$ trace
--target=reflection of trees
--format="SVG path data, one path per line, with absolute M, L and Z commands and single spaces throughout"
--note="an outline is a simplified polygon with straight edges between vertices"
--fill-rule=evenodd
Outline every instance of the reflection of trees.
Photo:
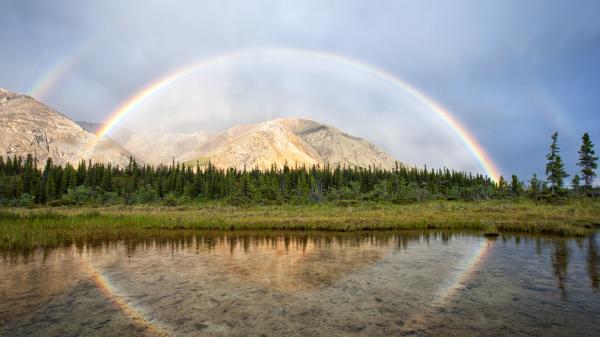
M 599 288 L 600 280 L 599 272 L 600 262 L 600 258 L 598 254 L 596 239 L 596 235 L 590 235 L 588 238 L 589 241 L 588 246 L 588 251 L 587 262 L 588 274 L 591 282 L 592 288 L 596 290 Z
M 565 283 L 567 276 L 568 262 L 569 254 L 568 250 L 567 241 L 562 239 L 555 241 L 555 246 L 554 253 L 552 257 L 552 264 L 554 271 L 555 276 L 557 277 L 558 281 L 559 288 L 561 292 L 561 296 L 565 299 L 567 298 Z

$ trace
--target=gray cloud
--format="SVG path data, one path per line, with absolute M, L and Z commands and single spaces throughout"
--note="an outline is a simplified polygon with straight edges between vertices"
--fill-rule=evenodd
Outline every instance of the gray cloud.
M 146 83 L 179 66 L 211 55 L 260 46 L 285 46 L 324 50 L 355 58 L 377 66 L 412 83 L 445 105 L 479 138 L 506 174 L 516 172 L 524 177 L 534 171 L 541 173 L 549 135 L 555 129 L 559 130 L 569 169 L 573 171 L 579 134 L 588 130 L 599 144 L 600 111 L 600 23 L 595 16 L 600 10 L 598 1 L 376 1 L 65 1 L 8 0 L 0 12 L 1 66 L 0 87 L 26 92 L 49 69 L 83 45 L 89 44 L 90 48 L 57 83 L 43 100 L 75 119 L 102 121 L 121 102 Z M 209 99 L 221 101 L 223 118 L 211 117 L 200 122 L 213 128 L 262 118 L 302 112 L 367 137 L 399 156 L 412 150 L 416 159 L 420 148 L 433 148 L 423 159 L 431 163 L 442 162 L 431 152 L 452 137 L 424 116 L 414 121 L 392 111 L 398 108 L 419 110 L 399 94 L 374 90 L 378 85 L 368 80 L 363 86 L 345 83 L 337 68 L 337 82 L 326 82 L 314 75 L 314 82 L 297 74 L 293 68 L 270 67 L 260 66 L 260 74 L 239 66 L 211 89 L 221 94 Z M 554 119 L 531 91 L 544 93 L 562 116 Z M 407 133 L 400 122 L 423 124 L 415 129 L 423 133 Z M 469 167 L 462 162 L 463 153 L 457 150 L 454 160 L 444 162 Z M 397 134 L 410 134 L 412 139 L 398 138 Z M 203 94 L 208 97 L 212 91 L 208 87 Z

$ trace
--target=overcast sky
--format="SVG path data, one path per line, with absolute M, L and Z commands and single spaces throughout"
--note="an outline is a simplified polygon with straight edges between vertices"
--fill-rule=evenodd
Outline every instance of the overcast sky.
M 556 130 L 569 171 L 573 174 L 581 133 L 588 131 L 595 143 L 600 144 L 600 1 L 587 1 L 458 1 L 299 1 L 59 1 L 4 0 L 0 6 L 0 87 L 30 94 L 76 120 L 103 122 L 118 105 L 146 84 L 186 64 L 234 51 L 271 47 L 307 49 L 336 54 L 382 70 L 413 85 L 444 106 L 480 141 L 505 176 L 514 172 L 528 179 L 533 171 L 541 175 L 551 133 Z M 446 165 L 462 169 L 478 170 L 478 166 L 450 129 L 408 95 L 369 73 L 338 62 L 302 54 L 261 52 L 216 63 L 189 76 L 156 95 L 125 120 L 123 126 L 188 131 L 203 129 L 216 130 L 235 124 L 283 116 L 298 115 L 321 120 L 373 141 L 401 160 L 436 166 Z M 52 74 L 54 81 L 42 81 Z M 50 85 L 40 90 L 39 84 Z

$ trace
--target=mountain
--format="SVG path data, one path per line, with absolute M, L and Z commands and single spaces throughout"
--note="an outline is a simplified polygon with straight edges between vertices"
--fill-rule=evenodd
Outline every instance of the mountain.
M 266 169 L 274 164 L 281 168 L 286 163 L 291 166 L 324 164 L 348 166 L 394 168 L 395 159 L 366 140 L 350 135 L 332 126 L 301 118 L 282 118 L 255 124 L 233 126 L 224 132 L 166 133 L 134 133 L 124 129 L 114 129 L 110 138 L 98 139 L 94 133 L 102 126 L 98 123 L 76 122 L 29 96 L 0 89 L 0 155 L 19 156 L 34 155 L 42 163 L 50 156 L 56 164 L 63 165 L 67 163 L 76 164 L 82 159 L 90 159 L 95 162 L 108 162 L 125 167 L 133 153 L 139 161 L 154 164 L 168 164 L 173 160 L 185 163 L 206 165 L 209 161 L 218 167 L 257 168 Z
M 199 157 L 199 153 L 196 149 L 209 142 L 213 135 L 205 133 L 199 132 L 197 133 L 176 133 L 172 134 L 154 133 L 132 134 L 129 140 L 122 145 L 136 154 L 136 156 L 145 162 L 153 164 L 164 164 L 171 163 L 174 158 L 177 161 L 184 162 Z
M 77 164 L 81 159 L 91 159 L 96 162 L 111 162 L 122 166 L 127 164 L 131 154 L 117 143 L 107 139 L 99 140 L 94 134 L 87 131 L 67 117 L 29 96 L 15 93 L 0 88 L 0 155 L 19 156 L 34 155 L 42 164 L 50 156 L 55 164 L 63 165 L 67 163 Z
M 188 134 L 183 133 L 173 134 L 133 134 L 123 146 L 147 163 L 169 163 L 173 160 L 190 164 L 199 163 L 204 166 L 209 160 L 218 167 L 259 168 L 270 168 L 272 164 L 282 167 L 286 162 L 289 166 L 324 164 L 348 166 L 393 168 L 396 162 L 394 158 L 368 141 L 348 134 L 332 126 L 322 124 L 312 120 L 299 118 L 282 118 L 261 123 L 235 126 L 221 133 L 212 133 L 200 132 Z

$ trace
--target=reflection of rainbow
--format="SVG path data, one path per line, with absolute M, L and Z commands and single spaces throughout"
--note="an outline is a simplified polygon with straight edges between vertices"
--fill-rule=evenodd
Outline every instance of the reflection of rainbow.
M 439 290 L 433 302 L 434 305 L 442 305 L 453 298 L 456 293 L 458 292 L 480 267 L 489 253 L 490 249 L 492 246 L 492 241 L 486 240 L 479 243 L 479 246 L 474 254 L 465 260 L 460 272 L 456 273 L 451 279 L 447 286 Z
M 408 330 L 421 326 L 427 322 L 433 314 L 432 309 L 445 307 L 450 300 L 461 290 L 476 271 L 478 271 L 488 255 L 493 245 L 493 242 L 489 240 L 484 240 L 486 241 L 480 242 L 475 252 L 469 257 L 463 261 L 462 266 L 457 273 L 452 276 L 446 286 L 443 287 L 436 292 L 428 310 L 421 311 L 417 315 L 410 318 L 404 328 Z
M 486 173 L 497 182 L 501 174 L 493 161 L 475 138 L 448 110 L 411 85 L 382 70 L 347 57 L 320 51 L 286 48 L 262 48 L 235 52 L 212 57 L 190 65 L 183 67 L 152 82 L 131 96 L 116 109 L 97 133 L 98 138 L 102 138 L 126 115 L 138 107 L 147 99 L 162 89 L 179 80 L 203 68 L 225 61 L 246 56 L 260 54 L 290 54 L 296 56 L 304 56 L 333 61 L 373 75 L 381 79 L 408 94 L 434 113 L 446 123 L 471 153 Z
M 97 288 L 117 309 L 123 313 L 136 324 L 144 328 L 149 332 L 155 335 L 162 336 L 167 336 L 168 334 L 146 317 L 142 310 L 134 307 L 123 298 L 104 275 L 95 268 L 87 258 L 83 258 L 83 265 L 88 274 L 90 275 L 91 279 Z

